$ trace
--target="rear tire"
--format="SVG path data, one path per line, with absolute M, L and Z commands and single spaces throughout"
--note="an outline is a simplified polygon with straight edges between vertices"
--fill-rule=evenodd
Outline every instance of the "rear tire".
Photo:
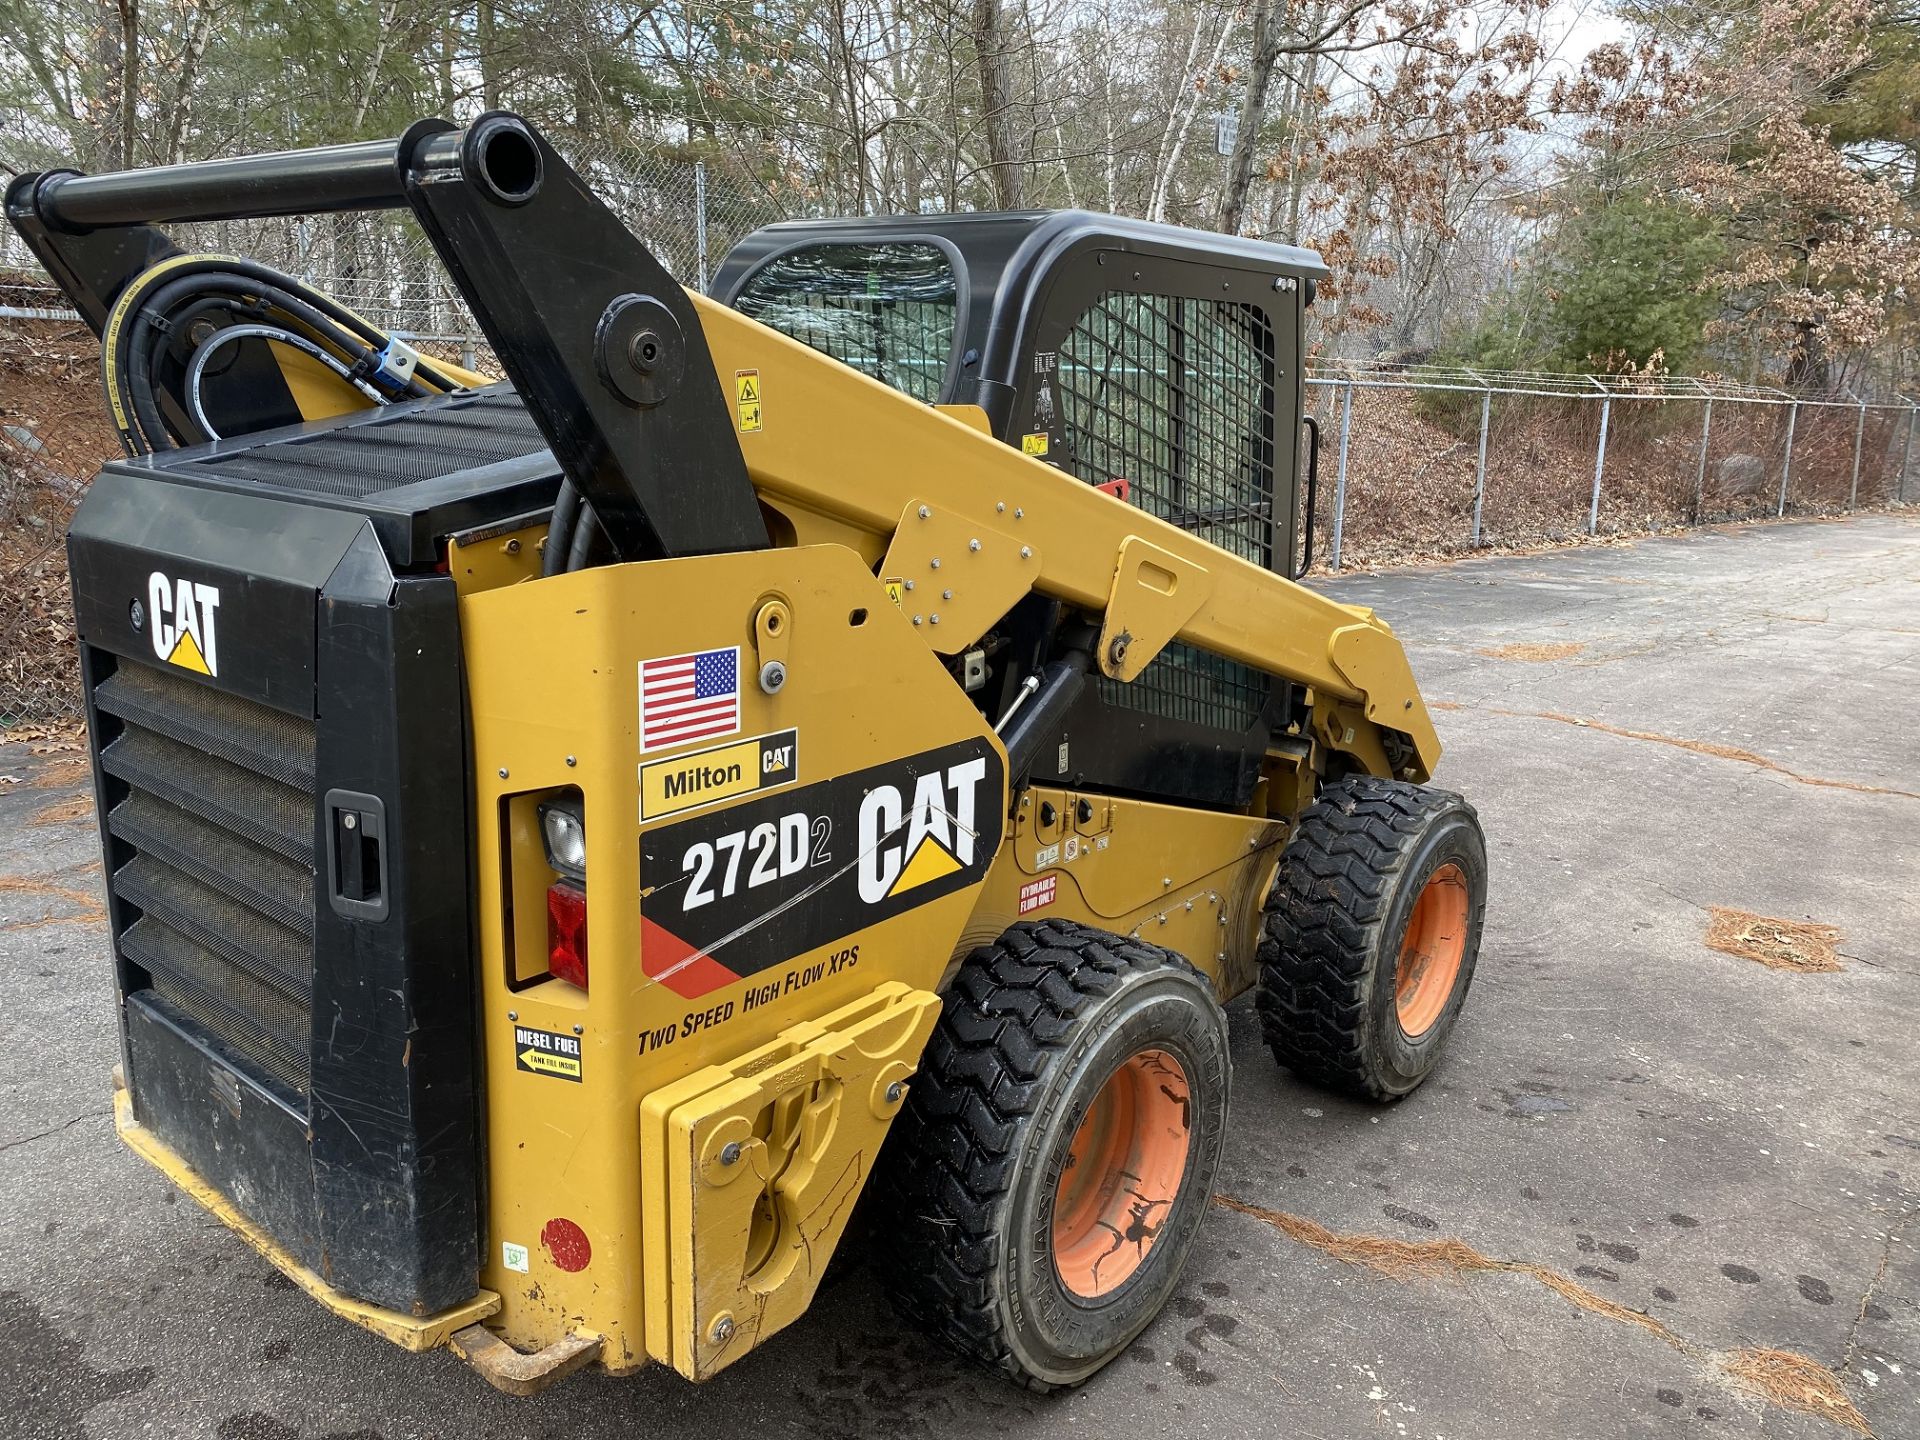
M 962 965 L 887 1146 L 895 1234 L 886 1278 L 897 1306 L 929 1332 L 1037 1391 L 1079 1384 L 1120 1353 L 1172 1296 L 1206 1207 L 1224 1136 L 1230 1081 L 1226 1020 L 1204 978 L 1173 952 L 1067 921 L 1018 924 Z
M 1277 1060 L 1303 1078 L 1329 1089 L 1393 1101 L 1411 1092 L 1432 1072 L 1461 1010 L 1475 969 L 1485 905 L 1487 869 L 1484 840 L 1474 808 L 1457 795 L 1400 781 L 1361 776 L 1330 783 L 1304 814 L 1285 851 L 1265 910 L 1258 1003 L 1265 1037 Z

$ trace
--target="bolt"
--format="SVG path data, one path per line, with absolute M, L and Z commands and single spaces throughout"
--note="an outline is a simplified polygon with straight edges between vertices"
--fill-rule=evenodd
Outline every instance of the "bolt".
M 1413 701 L 1411 698 L 1407 698 L 1404 702 L 1404 708 L 1410 710 L 1413 706 Z
M 519 553 L 521 549 L 521 541 L 517 538 L 511 538 L 506 541 L 505 548 L 507 554 L 514 555 Z
M 783 662 L 774 659 L 763 665 L 760 672 L 759 682 L 764 693 L 771 695 L 776 693 L 783 687 L 787 677 L 787 669 Z
M 1023 560 L 1030 559 L 1032 554 L 1031 548 L 1023 545 L 1020 550 L 1020 556 Z
M 1124 664 L 1129 648 L 1129 643 L 1127 638 L 1123 636 L 1112 641 L 1109 647 L 1110 662 L 1117 667 Z
M 131 626 L 136 632 L 143 628 L 145 619 L 145 611 L 143 603 L 136 598 L 130 605 L 129 615 Z
M 504 779 L 509 778 L 509 770 L 505 767 L 500 767 L 497 772 L 499 778 Z
M 507 1018 L 511 1021 L 517 1021 L 517 1011 L 509 1010 L 507 1013 Z
M 1170 888 L 1172 882 L 1170 877 L 1163 877 L 1163 888 Z
M 1227 915 L 1223 910 L 1217 917 L 1219 926 L 1225 927 L 1227 923 Z
M 930 615 L 930 623 L 934 625 L 939 625 L 941 617 L 937 612 Z
M 710 1331 L 711 1342 L 717 1345 L 725 1345 L 735 1334 L 735 1323 L 731 1316 L 723 1314 L 714 1321 Z
M 1017 507 L 1014 513 L 1016 521 L 1017 520 L 1024 518 L 1024 509 L 1021 507 Z
M 1186 911 L 1191 912 L 1193 909 L 1193 900 L 1188 900 L 1185 904 Z
M 889 1084 L 885 1093 L 886 1101 L 890 1104 L 898 1104 L 904 1094 L 904 1085 L 897 1080 Z
M 930 568 L 936 570 L 941 567 L 941 560 L 937 557 L 933 557 L 930 561 Z
M 719 1156 L 720 1163 L 724 1166 L 732 1166 L 740 1160 L 742 1152 L 742 1146 L 737 1142 L 729 1142 L 722 1149 Z
M 996 503 L 996 513 L 1004 513 L 1006 506 L 1004 501 Z
M 565 763 L 569 768 L 573 768 L 577 766 L 577 757 L 573 755 L 569 755 L 565 757 Z
M 915 587 L 915 582 L 911 579 L 904 580 L 904 589 L 911 592 Z
M 1220 963 L 1224 963 L 1227 957 L 1224 951 L 1216 952 L 1216 961 Z
M 977 538 L 969 539 L 969 550 L 972 552 L 978 552 L 981 548 L 981 543 Z
M 930 508 L 925 505 L 921 505 L 917 511 L 919 518 L 924 520 L 930 518 L 931 514 Z
M 342 819 L 343 828 L 350 830 L 356 829 L 358 824 L 358 818 L 356 813 L 352 812 L 346 812 Z
M 919 627 L 923 622 L 923 616 L 916 614 L 913 618 L 912 624 Z
M 942 594 L 942 599 L 946 601 L 951 601 L 953 597 L 953 593 L 951 589 L 943 589 Z
M 572 1026 L 572 1030 L 575 1035 L 582 1035 L 584 1032 L 584 1027 L 580 1024 L 576 1024 Z

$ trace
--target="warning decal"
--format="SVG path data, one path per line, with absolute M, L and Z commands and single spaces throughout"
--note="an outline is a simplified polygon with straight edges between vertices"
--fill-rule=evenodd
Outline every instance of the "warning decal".
M 642 970 L 684 997 L 696 997 L 807 953 L 898 914 L 982 881 L 1001 840 L 1004 779 L 1000 759 L 985 739 L 973 739 L 648 830 L 641 835 Z
M 762 429 L 762 402 L 760 378 L 757 370 L 735 371 L 736 402 L 739 416 L 739 427 L 742 432 L 756 432 Z
M 515 1069 L 522 1071 L 579 1082 L 583 1079 L 581 1039 L 577 1036 L 516 1025 L 514 1031 Z
M 890 600 L 897 605 L 902 605 L 904 592 L 904 580 L 900 578 L 889 577 L 882 580 L 885 590 Z
M 1047 875 L 1036 880 L 1022 884 L 1018 894 L 1018 914 L 1024 915 L 1048 905 L 1054 901 L 1057 890 L 1057 875 Z
M 1022 451 L 1029 456 L 1044 457 L 1049 453 L 1049 434 L 1045 431 L 1026 433 L 1022 438 Z

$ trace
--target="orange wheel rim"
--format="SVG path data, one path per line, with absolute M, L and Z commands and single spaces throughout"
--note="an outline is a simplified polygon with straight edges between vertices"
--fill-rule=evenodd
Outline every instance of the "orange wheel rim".
M 1130 1056 L 1105 1082 L 1075 1133 L 1055 1194 L 1052 1237 L 1056 1270 L 1067 1292 L 1084 1299 L 1099 1298 L 1120 1287 L 1142 1265 L 1170 1215 L 1186 1173 L 1190 1144 L 1189 1084 L 1183 1066 L 1169 1053 L 1154 1048 Z
M 1395 997 L 1399 1024 L 1411 1039 L 1427 1033 L 1440 1018 L 1454 990 L 1465 954 L 1470 905 L 1466 877 L 1458 864 L 1449 862 L 1432 873 L 1418 898 L 1407 925 L 1396 970 Z

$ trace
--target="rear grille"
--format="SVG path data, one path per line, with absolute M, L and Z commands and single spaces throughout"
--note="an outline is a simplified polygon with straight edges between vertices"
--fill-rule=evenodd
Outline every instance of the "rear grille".
M 93 692 L 97 711 L 122 721 L 122 731 L 101 751 L 101 769 L 129 787 L 108 817 L 109 832 L 135 852 L 110 879 L 116 898 L 141 912 L 119 937 L 124 958 L 149 974 L 151 994 L 181 1022 L 222 1046 L 247 1069 L 301 1096 L 308 1089 L 314 944 L 314 725 L 145 665 L 124 663 Z

